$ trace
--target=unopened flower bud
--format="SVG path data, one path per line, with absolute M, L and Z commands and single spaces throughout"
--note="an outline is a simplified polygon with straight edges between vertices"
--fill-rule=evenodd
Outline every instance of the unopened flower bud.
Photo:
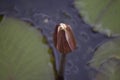
M 76 44 L 75 37 L 74 36 L 71 28 L 70 25 L 65 24 L 63 23 L 59 23 L 61 24 L 57 25 L 54 33 L 54 44 L 57 49 L 62 53 L 66 53 L 65 54 L 70 52 L 74 50 L 76 48 Z

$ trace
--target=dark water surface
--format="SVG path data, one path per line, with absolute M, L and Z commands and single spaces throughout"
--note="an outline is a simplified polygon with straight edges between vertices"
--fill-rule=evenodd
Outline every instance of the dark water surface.
M 8 16 L 13 16 L 24 20 L 28 20 L 32 22 L 36 27 L 37 28 L 41 29 L 42 32 L 46 37 L 49 43 L 49 45 L 53 48 L 54 56 L 55 54 L 56 66 L 57 70 L 58 70 L 60 55 L 53 45 L 53 41 L 52 39 L 55 26 L 56 25 L 59 23 L 63 22 L 71 25 L 72 28 L 77 42 L 77 49 L 69 54 L 68 53 L 67 58 L 65 70 L 65 76 L 64 74 L 65 80 L 91 80 L 91 75 L 88 73 L 92 70 L 89 68 L 90 67 L 86 65 L 88 62 L 92 57 L 96 48 L 105 41 L 108 39 L 103 35 L 98 33 L 93 32 L 90 25 L 86 24 L 80 16 L 77 10 L 78 9 L 75 9 L 73 0 L 0 0 L 0 14 L 4 14 Z

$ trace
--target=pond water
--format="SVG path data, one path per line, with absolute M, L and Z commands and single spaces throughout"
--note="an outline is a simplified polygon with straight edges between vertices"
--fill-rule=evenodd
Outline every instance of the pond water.
M 0 14 L 4 14 L 8 16 L 11 16 L 19 18 L 23 20 L 27 20 L 31 22 L 35 25 L 35 27 L 41 30 L 43 35 L 46 37 L 50 47 L 53 49 L 53 55 L 54 53 L 56 64 L 55 62 L 56 68 L 58 71 L 60 58 L 60 53 L 56 50 L 53 44 L 53 38 L 52 40 L 54 30 L 56 25 L 61 22 L 69 24 L 72 28 L 77 42 L 77 49 L 67 55 L 67 58 L 65 70 L 65 76 L 64 74 L 65 80 L 92 80 L 90 75 L 91 69 L 87 64 L 92 57 L 96 48 L 100 45 L 107 40 L 107 37 L 102 34 L 94 32 L 92 30 L 91 26 L 84 22 L 82 18 L 79 14 L 77 10 L 74 6 L 74 4 L 73 0 L 4 0 L 0 1 Z

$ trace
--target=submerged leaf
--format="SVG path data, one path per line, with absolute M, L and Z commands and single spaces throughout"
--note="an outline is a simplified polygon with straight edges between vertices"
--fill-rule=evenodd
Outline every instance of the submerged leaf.
M 120 80 L 120 59 L 115 58 L 111 58 L 109 59 L 100 66 L 100 71 L 97 73 L 96 80 Z
M 117 39 L 113 39 L 105 43 L 97 49 L 91 61 L 90 60 L 90 65 L 95 68 L 98 69 L 102 63 L 103 63 L 110 58 L 114 58 L 112 57 L 120 59 L 120 38 L 115 38 Z
M 120 3 L 120 0 L 75 0 L 75 5 L 78 9 L 80 13 L 83 17 L 84 20 L 88 23 L 92 25 L 94 30 L 97 31 L 104 33 L 110 36 L 111 34 L 114 35 L 120 35 L 120 20 L 119 15 L 120 17 L 120 11 L 119 7 Z
M 0 80 L 54 80 L 53 69 L 51 65 L 50 64 L 50 57 L 47 51 L 48 51 L 48 46 L 42 43 L 42 38 L 43 38 L 39 32 L 29 25 L 23 22 L 16 19 L 9 18 L 5 18 L 0 24 Z

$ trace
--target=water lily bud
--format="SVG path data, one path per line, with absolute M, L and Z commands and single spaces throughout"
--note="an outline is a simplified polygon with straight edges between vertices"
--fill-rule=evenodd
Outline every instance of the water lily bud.
M 62 53 L 66 53 L 65 54 L 70 52 L 73 51 L 76 47 L 76 42 L 71 28 L 70 25 L 68 25 L 63 23 L 59 23 L 61 24 L 57 25 L 54 33 L 54 44 L 57 49 Z

